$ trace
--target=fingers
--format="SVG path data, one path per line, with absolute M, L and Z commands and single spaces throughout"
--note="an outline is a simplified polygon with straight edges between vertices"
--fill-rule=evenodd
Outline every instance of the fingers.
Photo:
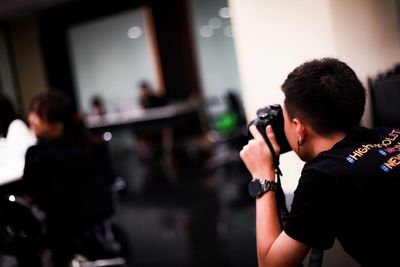
M 279 157 L 280 154 L 280 148 L 276 140 L 275 133 L 274 135 L 273 129 L 271 125 L 268 125 L 265 130 L 268 138 L 271 143 L 273 148 L 275 152 Z M 261 141 L 261 139 L 264 143 L 264 138 L 255 125 L 251 125 L 249 129 L 251 133 L 255 140 Z
M 256 139 L 263 139 L 263 138 L 261 134 L 258 129 L 257 129 L 255 125 L 251 125 L 249 129 L 251 133 L 255 140 Z
M 272 145 L 273 148 L 275 152 L 279 157 L 280 154 L 280 148 L 276 140 L 276 137 L 270 124 L 266 128 L 266 133 L 269 140 Z
M 253 177 L 265 177 L 269 170 L 273 169 L 274 163 L 273 158 L 267 145 L 263 137 L 259 132 L 256 127 L 251 129 L 252 133 L 255 138 L 248 141 L 248 144 L 244 145 L 242 149 L 239 154 L 246 167 L 249 171 Z
M 268 138 L 271 143 L 273 148 L 275 152 L 279 157 L 280 154 L 280 148 L 278 144 L 277 143 L 276 138 L 271 125 L 268 125 L 265 130 Z M 265 142 L 264 138 L 260 132 L 256 127 L 255 125 L 251 125 L 249 129 L 254 139 L 249 141 L 249 145 L 252 141 L 256 140 L 259 142 Z

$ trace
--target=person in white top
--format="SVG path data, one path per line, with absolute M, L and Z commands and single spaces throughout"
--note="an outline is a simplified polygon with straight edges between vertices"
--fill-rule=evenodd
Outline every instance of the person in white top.
M 18 117 L 13 106 L 7 97 L 0 94 L 0 169 L 0 185 L 6 184 L 12 182 L 21 178 L 22 176 L 24 166 L 26 150 L 32 145 L 36 143 L 36 138 L 25 122 Z

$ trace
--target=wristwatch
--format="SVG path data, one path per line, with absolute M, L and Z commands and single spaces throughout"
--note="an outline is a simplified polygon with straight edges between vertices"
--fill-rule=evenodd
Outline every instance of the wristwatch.
M 269 191 L 276 191 L 277 189 L 277 183 L 272 181 L 258 179 L 257 177 L 249 182 L 248 189 L 250 195 L 255 198 L 261 197 L 263 194 Z

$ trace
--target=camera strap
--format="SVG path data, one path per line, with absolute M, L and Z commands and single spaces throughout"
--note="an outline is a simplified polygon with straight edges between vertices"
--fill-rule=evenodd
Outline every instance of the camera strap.
M 282 173 L 279 167 L 280 163 L 279 161 L 279 157 L 276 153 L 271 143 L 268 138 L 264 138 L 271 153 L 273 158 L 276 171 L 276 172 L 278 179 L 279 182 L 280 180 L 280 178 L 279 177 L 282 176 Z
M 281 185 L 281 181 L 280 177 L 282 176 L 282 173 L 279 167 L 280 162 L 279 161 L 279 157 L 276 153 L 271 143 L 268 138 L 264 138 L 269 149 L 273 157 L 275 168 L 277 187 L 276 195 L 277 201 L 277 206 L 280 216 L 280 221 L 281 227 L 283 227 L 286 221 L 288 213 L 288 210 L 286 204 L 286 199 Z

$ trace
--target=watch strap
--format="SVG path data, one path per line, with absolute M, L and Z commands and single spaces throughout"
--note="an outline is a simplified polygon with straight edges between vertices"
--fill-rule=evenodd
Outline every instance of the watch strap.
M 276 182 L 272 181 L 255 178 L 256 179 L 251 180 L 249 184 L 249 191 L 250 195 L 256 198 L 261 197 L 261 196 L 269 191 L 277 191 L 278 187 L 278 185 Z M 260 187 L 260 189 L 258 192 L 254 192 L 254 187 L 251 185 L 254 183 L 259 183 Z
M 273 181 L 264 180 L 266 181 L 264 181 L 265 187 L 266 187 L 265 192 L 272 191 L 276 191 L 278 187 L 277 183 Z

